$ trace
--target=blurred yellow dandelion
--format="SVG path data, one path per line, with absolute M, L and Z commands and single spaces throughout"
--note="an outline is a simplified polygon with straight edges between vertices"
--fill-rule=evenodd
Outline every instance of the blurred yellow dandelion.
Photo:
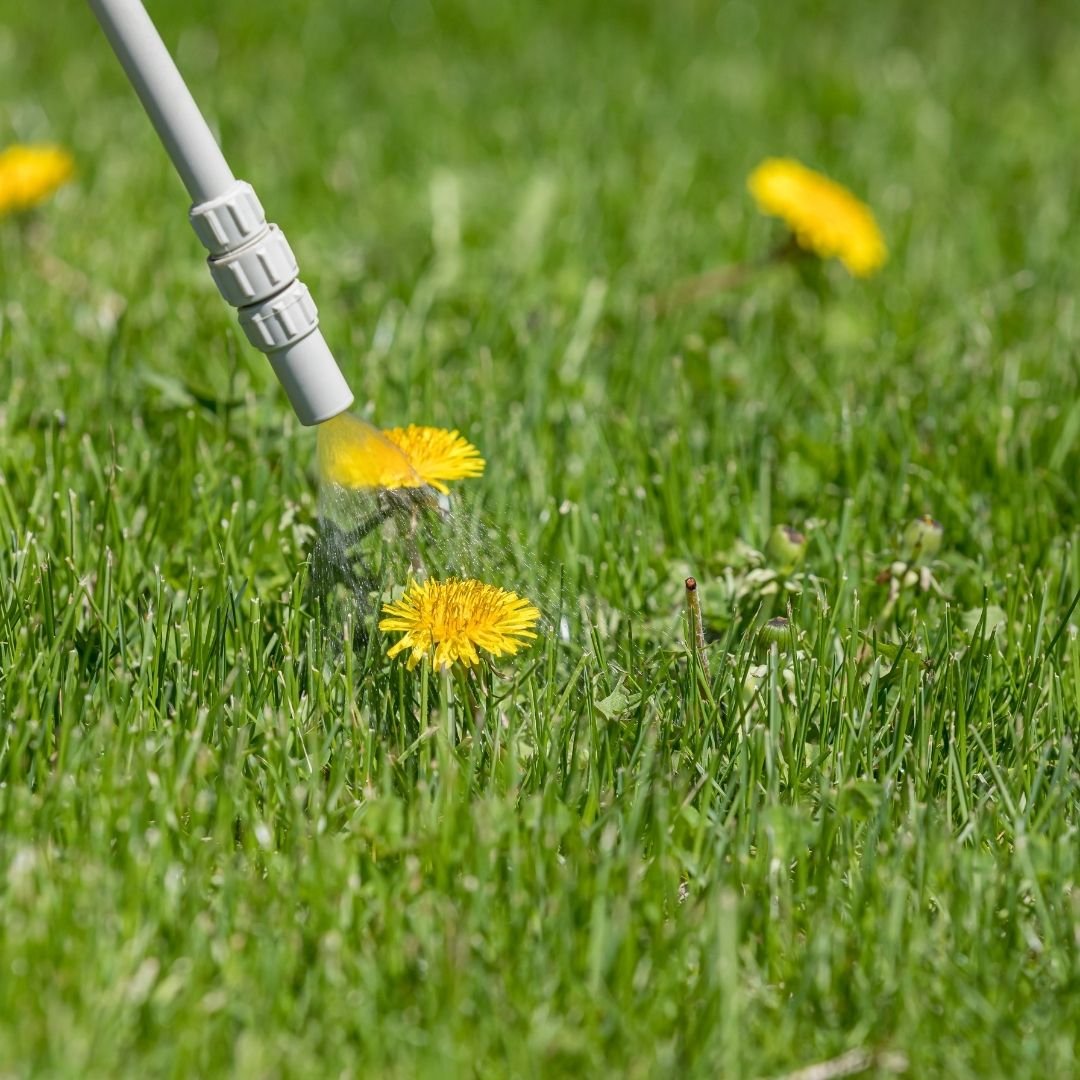
M 411 582 L 400 600 L 384 604 L 378 629 L 404 634 L 387 652 L 390 658 L 409 649 L 407 665 L 411 671 L 422 659 L 430 658 L 436 669 L 445 669 L 457 661 L 469 667 L 480 662 L 479 649 L 495 656 L 512 655 L 536 636 L 534 627 L 540 616 L 539 610 L 529 601 L 510 591 L 474 580 L 450 578 L 442 581 Z
M 323 479 L 347 488 L 362 489 L 374 488 L 389 489 L 417 488 L 430 486 L 445 494 L 449 490 L 444 482 L 482 475 L 485 463 L 478 450 L 456 431 L 413 425 L 381 432 L 354 417 L 343 414 L 320 425 L 318 436 L 319 469 Z
M 887 255 L 884 239 L 870 208 L 840 184 L 792 159 L 770 158 L 761 163 L 748 177 L 748 188 L 762 212 L 782 219 L 790 227 L 799 246 L 823 258 L 837 257 L 854 276 L 867 277 L 884 265 Z
M 70 178 L 73 172 L 73 159 L 65 150 L 51 146 L 12 145 L 0 152 L 0 215 L 28 209 L 43 201 Z

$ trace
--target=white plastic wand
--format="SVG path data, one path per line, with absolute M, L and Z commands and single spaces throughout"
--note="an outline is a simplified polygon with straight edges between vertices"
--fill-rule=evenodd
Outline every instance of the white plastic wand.
M 193 201 L 188 218 L 209 254 L 208 267 L 223 298 L 238 310 L 239 321 L 249 341 L 267 355 L 302 425 L 314 425 L 341 413 L 353 403 L 352 394 L 318 326 L 318 312 L 306 286 L 298 280 L 297 262 L 280 228 L 269 222 L 251 184 L 236 179 L 176 66 L 140 0 L 88 0 L 91 7 L 132 84 Z

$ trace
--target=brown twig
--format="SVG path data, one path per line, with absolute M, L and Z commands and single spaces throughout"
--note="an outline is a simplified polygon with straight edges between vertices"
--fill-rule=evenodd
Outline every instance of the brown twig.
M 709 669 L 700 603 L 697 591 L 696 578 L 689 577 L 685 580 L 686 598 L 690 636 L 688 644 L 694 649 L 703 671 L 708 675 Z

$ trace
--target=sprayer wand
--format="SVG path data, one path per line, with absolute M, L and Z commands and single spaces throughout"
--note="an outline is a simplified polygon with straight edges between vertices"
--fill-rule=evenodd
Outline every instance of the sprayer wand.
M 236 179 L 176 66 L 140 0 L 88 0 L 193 201 L 188 219 L 207 251 L 210 274 L 226 302 L 238 309 L 239 321 L 250 343 L 266 354 L 302 425 L 315 425 L 348 409 L 354 398 L 318 326 L 317 309 L 306 286 L 298 280 L 297 260 L 279 227 L 266 221 L 265 212 L 250 184 Z

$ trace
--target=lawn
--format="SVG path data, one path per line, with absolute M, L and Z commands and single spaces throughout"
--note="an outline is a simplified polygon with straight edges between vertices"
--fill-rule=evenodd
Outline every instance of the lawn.
M 393 0 L 149 5 L 231 160 L 289 236 L 363 417 L 387 427 L 415 422 L 460 429 L 488 460 L 484 477 L 460 482 L 427 556 L 530 596 L 545 614 L 532 647 L 469 678 L 406 670 L 366 608 L 324 582 L 315 444 L 209 282 L 178 180 L 86 8 L 0 0 L 0 143 L 58 141 L 75 155 L 77 178 L 28 218 L 0 223 L 0 1076 L 787 1076 L 825 1061 L 817 1076 L 1064 1077 L 1080 1072 L 1079 526 L 1080 30 L 1067 0 L 708 3 L 691 0 Z M 795 156 L 847 185 L 874 208 L 891 253 L 879 275 L 856 280 L 834 262 L 768 265 L 694 302 L 659 309 L 648 299 L 689 275 L 762 258 L 784 235 L 746 193 L 752 167 L 773 154 Z M 923 514 L 941 522 L 941 549 L 907 576 L 904 531 Z M 707 640 L 700 658 L 684 619 L 685 577 L 697 577 Z M 806 533 L 805 560 L 785 567 L 768 541 L 778 523 Z M 381 589 L 405 584 L 405 538 L 385 542 Z M 760 623 L 788 613 L 790 626 L 770 645 Z

